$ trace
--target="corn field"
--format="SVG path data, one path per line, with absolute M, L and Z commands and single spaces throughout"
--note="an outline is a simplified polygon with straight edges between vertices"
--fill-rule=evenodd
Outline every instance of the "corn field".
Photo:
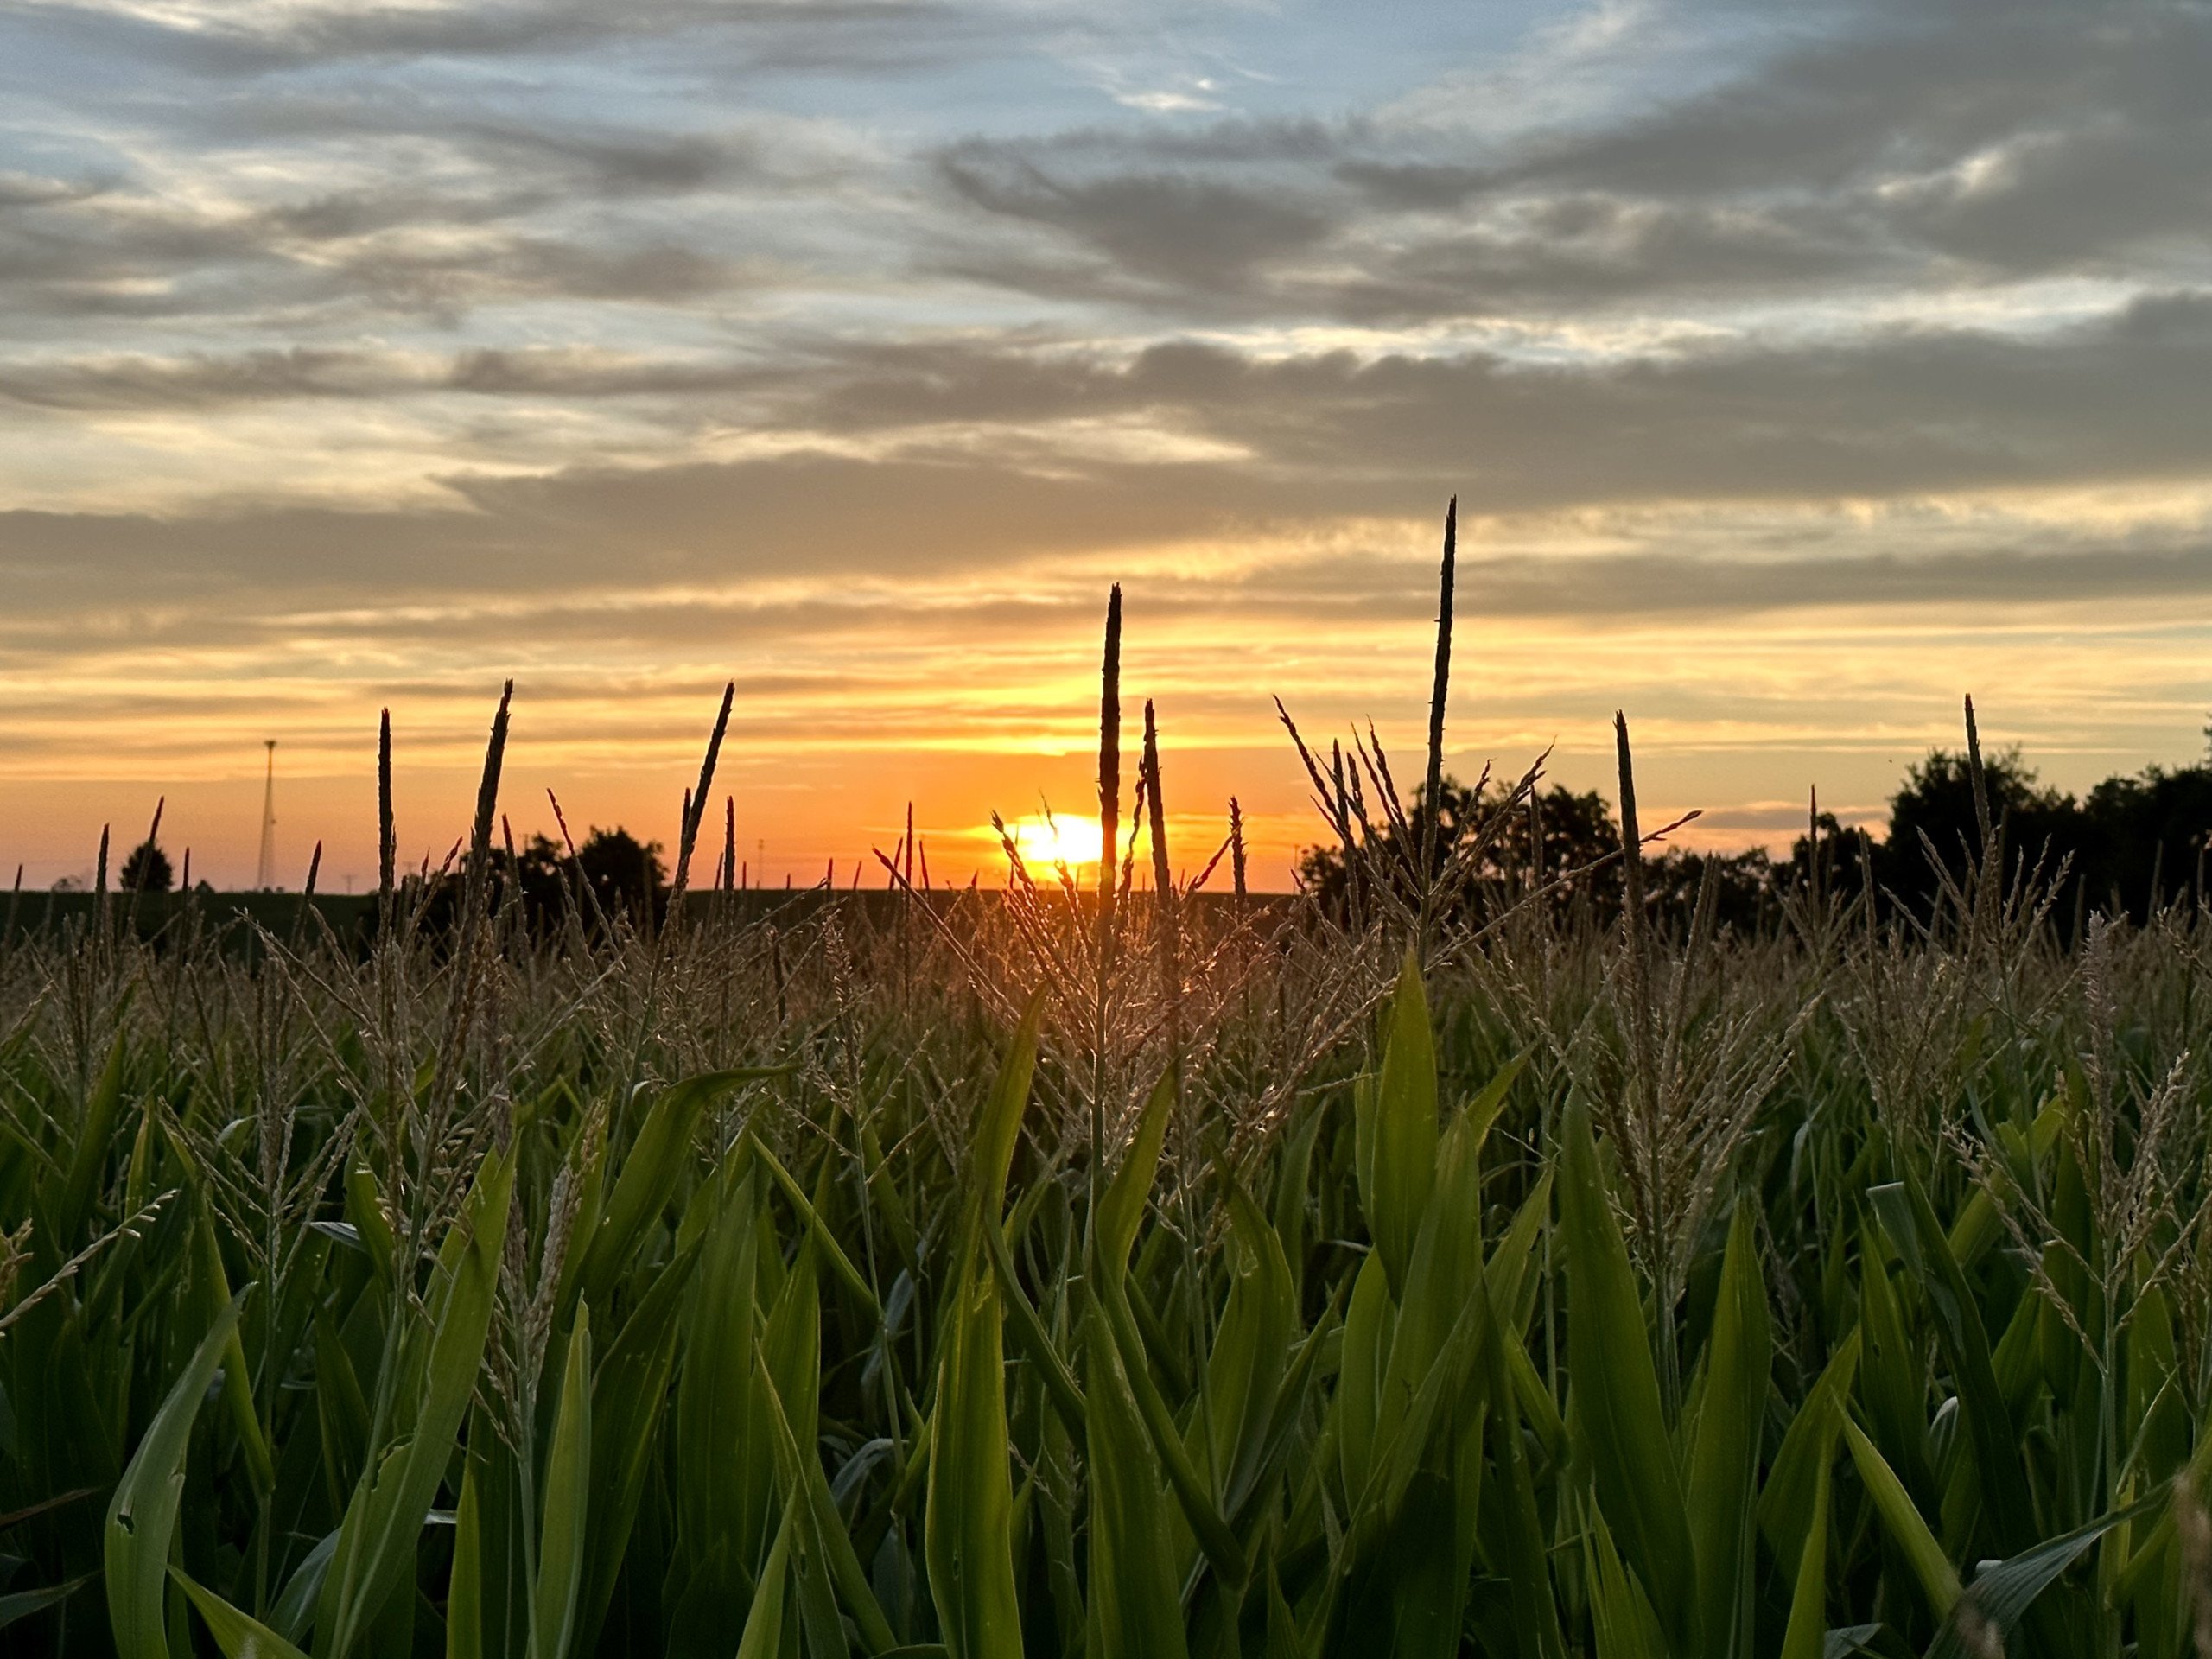
M 1931 915 L 1809 880 L 1764 938 L 1644 915 L 1627 726 L 1619 728 L 1624 914 L 1595 915 L 1563 871 L 1506 892 L 1474 878 L 1483 840 L 1523 833 L 1537 767 L 1446 842 L 1432 823 L 1450 639 L 1440 639 L 1427 793 L 1402 794 L 1375 740 L 1295 747 L 1354 877 L 1340 906 L 1246 893 L 1243 873 L 1179 880 L 1161 836 L 1166 777 L 1152 715 L 1122 823 L 1116 601 L 1109 631 L 1100 803 L 1111 849 L 1103 884 L 1015 864 L 1004 893 L 918 891 L 888 857 L 889 905 L 807 894 L 768 912 L 680 888 L 710 799 L 714 745 L 686 812 L 677 893 L 664 918 L 604 914 L 582 889 L 550 938 L 493 891 L 503 701 L 449 925 L 426 923 L 441 880 L 395 880 L 388 807 L 377 931 L 364 949 L 318 926 L 239 933 L 190 908 L 148 938 L 110 898 L 91 922 L 0 948 L 0 1640 L 22 1653 L 563 1659 L 569 1655 L 1243 1657 L 2212 1655 L 2212 1147 L 2205 1133 L 2212 915 L 2178 909 L 2060 948 L 2038 869 L 2009 854 L 1999 821 Z

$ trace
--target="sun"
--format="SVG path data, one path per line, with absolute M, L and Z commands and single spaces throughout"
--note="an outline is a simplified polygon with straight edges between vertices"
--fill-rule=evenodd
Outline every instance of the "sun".
M 1046 867 L 1063 862 L 1071 867 L 1095 865 L 1100 858 L 1103 843 L 1102 828 L 1095 817 L 1056 814 L 1050 818 L 1023 819 L 1008 827 L 1017 849 L 1026 863 Z

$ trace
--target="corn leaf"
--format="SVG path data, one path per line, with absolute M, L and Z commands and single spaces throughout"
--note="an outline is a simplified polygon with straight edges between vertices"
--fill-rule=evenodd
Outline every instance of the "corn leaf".
M 119 1659 L 168 1659 L 164 1603 L 168 1560 L 184 1485 L 184 1463 L 193 1423 L 236 1326 L 246 1292 L 243 1289 L 217 1317 L 169 1390 L 117 1486 L 105 1516 L 104 1560 L 111 1629 Z
M 1633 1567 L 1671 1641 L 1685 1653 L 1694 1649 L 1695 1567 L 1681 1484 L 1675 1465 L 1648 1337 L 1628 1255 L 1599 1173 L 1586 1104 L 1577 1096 L 1567 1112 L 1560 1191 L 1561 1222 L 1572 1303 L 1568 1325 L 1568 1370 L 1573 1396 L 1569 1430 L 1578 1433 L 1593 1469 L 1599 1506 L 1627 1564 Z
M 996 1282 L 985 1255 L 982 1229 L 997 1224 L 1005 1185 L 1029 1090 L 1045 1001 L 1041 991 L 1032 997 L 979 1122 L 971 1151 L 957 1271 L 938 1363 L 925 1522 L 925 1552 L 931 1594 L 951 1659 L 1018 1659 L 1022 1649 L 1013 1560 L 1012 1494 L 1001 1347 L 1002 1317 Z

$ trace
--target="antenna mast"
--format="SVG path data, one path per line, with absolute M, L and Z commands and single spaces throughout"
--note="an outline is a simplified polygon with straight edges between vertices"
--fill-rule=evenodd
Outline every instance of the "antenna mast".
M 275 886 L 275 827 L 273 769 L 276 740 L 264 740 L 267 756 L 264 801 L 256 880 L 257 890 L 271 891 Z

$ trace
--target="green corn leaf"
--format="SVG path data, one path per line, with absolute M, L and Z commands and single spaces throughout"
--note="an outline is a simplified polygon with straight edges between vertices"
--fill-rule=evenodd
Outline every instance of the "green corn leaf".
M 677 1558 L 694 1573 L 715 1563 L 721 1598 L 736 1597 L 744 1592 L 732 1571 L 752 1572 L 767 1545 L 773 1516 L 772 1462 L 751 1443 L 747 1401 L 753 1386 L 755 1328 L 760 1316 L 757 1264 L 760 1237 L 754 1180 L 748 1162 L 732 1161 L 719 1173 L 712 1219 L 706 1224 L 675 1402 L 674 1439 L 683 1452 L 673 1471 Z
M 855 1296 L 871 1320 L 880 1322 L 883 1314 L 874 1291 L 817 1214 L 814 1203 L 770 1150 L 748 1134 L 753 1151 L 808 1228 L 810 1241 L 830 1262 L 832 1270 Z
M 127 1059 L 126 1032 L 118 1029 L 102 1068 L 87 1095 L 55 1220 L 53 1237 L 65 1255 L 82 1237 L 107 1166 L 116 1122 L 119 1113 Z
M 251 1381 L 238 1327 L 233 1324 L 224 1357 L 224 1398 L 245 1453 L 249 1476 L 257 1491 L 266 1495 L 274 1489 L 275 1473 L 269 1446 L 263 1433 L 251 1389 Z M 202 1314 L 213 1321 L 232 1298 L 210 1214 L 203 1202 L 194 1226 L 194 1274 L 201 1287 Z
M 194 1581 L 180 1569 L 172 1567 L 169 1573 L 200 1615 L 226 1659 L 308 1659 L 302 1651 L 277 1633 Z
M 1948 1232 L 1948 1241 L 1954 1257 L 1963 1266 L 1971 1264 L 2003 1233 L 2003 1221 L 1994 1199 L 1986 1187 L 1975 1186 Z M 2030 1128 L 2027 1149 L 2034 1165 L 2040 1166 L 2056 1147 L 2074 1109 L 2065 1092 L 2054 1096 L 2037 1113 Z
M 1385 1043 L 1381 1072 L 1362 1115 L 1360 1173 L 1363 1207 L 1394 1295 L 1401 1296 L 1434 1178 L 1440 1135 L 1434 1045 L 1422 980 L 1415 956 L 1409 951 L 1385 1019 Z
M 1126 1274 L 1128 1258 L 1143 1217 L 1176 1096 L 1173 1071 L 1164 1074 L 1148 1096 L 1122 1165 L 1100 1202 L 1096 1231 L 1096 1253 L 1101 1270 L 1119 1277 Z
M 1377 1446 L 1395 1440 L 1404 1413 L 1445 1350 L 1470 1303 L 1468 1287 L 1484 1276 L 1480 1225 L 1479 1124 L 1463 1116 L 1456 1119 L 1434 1154 L 1432 1185 L 1410 1261 L 1396 1281 L 1399 1304 L 1383 1371 L 1376 1423 Z
M 1862 1370 L 1859 1395 L 1875 1439 L 1901 1458 L 1905 1475 L 1923 1491 L 1933 1491 L 1933 1480 L 1926 1464 L 1925 1355 L 1907 1335 L 1895 1292 L 1880 1254 L 1880 1232 L 1870 1224 L 1861 1236 L 1859 1297 Z
M 284 1638 L 296 1644 L 305 1640 L 312 1623 L 315 1605 L 340 1535 L 335 1529 L 321 1539 L 302 1560 L 270 1611 L 269 1623 Z
M 1521 1351 L 1517 1338 L 1502 1338 L 1494 1332 L 1486 1354 L 1491 1370 L 1491 1441 L 1494 1478 L 1484 1484 L 1484 1497 L 1497 1522 L 1487 1530 L 1499 1565 L 1504 1569 L 1512 1608 L 1514 1633 L 1521 1659 L 1563 1659 L 1567 1650 L 1545 1547 L 1546 1534 L 1536 1504 L 1535 1484 L 1525 1447 L 1515 1389 L 1510 1380 L 1511 1354 Z
M 2133 1601 L 2144 1592 L 2145 1577 L 2173 1542 L 2177 1520 L 2171 1503 L 2160 1511 L 2157 1521 L 2137 1542 L 2113 1586 L 2113 1599 L 2118 1602 Z M 2181 1471 L 2168 1484 L 2168 1491 L 2184 1487 L 2201 1495 L 2212 1484 L 2212 1421 L 2199 1426 L 2193 1450 Z
M 896 1646 L 895 1635 L 861 1565 L 818 1458 L 803 1452 L 793 1436 L 787 1411 L 779 1391 L 771 1387 L 766 1399 L 776 1430 L 779 1457 L 787 1485 L 805 1502 L 800 1517 L 808 1553 L 823 1563 L 840 1599 L 852 1617 L 868 1654 L 882 1655 Z
M 219 1367 L 239 1316 L 246 1290 L 242 1289 L 212 1325 L 158 1409 L 115 1490 L 106 1514 L 104 1544 L 105 1576 L 111 1633 L 119 1659 L 169 1659 L 164 1601 L 169 1555 L 184 1484 L 184 1462 L 194 1417 Z
M 1938 1332 L 1958 1382 L 1962 1421 L 1972 1439 L 1986 1517 L 1999 1542 L 2010 1548 L 2023 1541 L 2037 1511 L 2018 1453 L 2018 1439 L 1998 1381 L 1980 1310 L 1919 1181 L 1908 1170 L 1904 1182 L 1872 1188 L 1868 1196 L 1892 1243 L 1916 1274 L 1937 1314 Z
M 569 1650 L 579 1590 L 583 1576 L 592 1462 L 592 1350 L 588 1303 L 580 1303 L 568 1345 L 552 1441 L 547 1455 L 532 1609 L 531 1651 L 533 1659 L 565 1659 Z
M 1214 1440 L 1214 1467 L 1226 1472 L 1225 1490 L 1232 1510 L 1258 1479 L 1276 1401 L 1287 1375 L 1297 1315 L 1292 1277 L 1277 1235 L 1249 1196 L 1231 1179 L 1228 1187 L 1234 1277 L 1209 1358 L 1205 1384 Z
M 1305 1659 L 1306 1647 L 1300 1637 L 1296 1620 L 1283 1594 L 1273 1562 L 1269 1562 L 1267 1586 L 1267 1602 L 1264 1659 Z
M 1672 1640 L 1685 1653 L 1694 1650 L 1695 1567 L 1681 1480 L 1675 1465 L 1641 1304 L 1625 1247 L 1602 1184 L 1586 1103 L 1577 1096 L 1569 1105 L 1564 1125 L 1565 1152 L 1560 1187 L 1569 1296 L 1568 1371 L 1573 1395 L 1570 1429 L 1579 1432 L 1592 1465 L 1600 1509 Z
M 755 1590 L 736 1649 L 736 1659 L 778 1659 L 783 1649 L 785 1584 L 792 1544 L 792 1504 L 787 1503 Z
M 480 1507 L 475 1475 L 476 1459 L 464 1459 L 462 1487 L 455 1516 L 453 1563 L 445 1614 L 447 1639 L 446 1659 L 483 1659 L 482 1602 L 484 1585 Z
M 1651 1602 L 1633 1571 L 1623 1560 L 1602 1512 L 1592 1514 L 1587 1538 L 1589 1594 L 1598 1659 L 1670 1659 L 1668 1645 Z
M 1049 1397 L 1071 1433 L 1083 1433 L 1086 1405 L 1082 1394 L 1036 1310 L 1020 1286 L 1001 1228 L 994 1225 L 984 1228 L 984 1239 L 1012 1328 L 1023 1354 L 1035 1365 Z
M 1345 1321 L 1332 1414 L 1342 1481 L 1348 1498 L 1365 1491 L 1371 1472 L 1395 1313 L 1388 1287 L 1388 1275 L 1378 1252 L 1370 1251 L 1356 1274 Z
M 2033 1602 L 2053 1581 L 2106 1534 L 2145 1515 L 2166 1502 L 2170 1491 L 2163 1485 L 2137 1501 L 2002 1561 L 1984 1563 L 1927 1652 L 1927 1659 L 1967 1659 L 1987 1648 L 1969 1638 L 1969 1624 L 1993 1632 L 2000 1646 L 2018 1627 Z
M 662 1270 L 594 1369 L 591 1388 L 589 1536 L 575 1626 L 578 1652 L 593 1651 L 615 1588 L 656 1448 L 656 1434 L 665 1420 L 686 1291 L 701 1249 L 696 1238 Z
M 931 1592 L 951 1659 L 1017 1659 L 1023 1650 L 1013 1563 L 1012 1495 L 1002 1360 L 1002 1316 L 995 1280 L 986 1259 L 981 1230 L 997 1224 L 1006 1181 L 1028 1095 L 1045 1004 L 1042 991 L 1032 997 L 977 1127 L 971 1151 L 957 1271 L 939 1357 L 924 1532 Z
M 1162 1472 L 1212 1567 L 1229 1585 L 1243 1585 L 1249 1569 L 1243 1548 L 1216 1505 L 1212 1493 L 1191 1461 L 1183 1436 L 1147 1369 L 1147 1347 L 1139 1330 L 1138 1311 L 1128 1288 L 1128 1257 L 1143 1215 L 1175 1097 L 1175 1078 L 1172 1070 L 1155 1088 L 1144 1108 L 1123 1165 L 1102 1198 L 1092 1243 L 1092 1271 L 1097 1300 L 1115 1340 L 1127 1382 Z
M 1827 1402 L 1824 1413 L 1828 1421 L 1821 1431 L 1821 1442 L 1826 1452 L 1816 1464 L 1812 1511 L 1797 1559 L 1797 1569 L 1780 1659 L 1823 1659 L 1826 1639 L 1827 1563 L 1833 1475 L 1833 1453 L 1835 1429 L 1844 1414 L 1832 1401 Z
M 1876 1446 L 1847 1415 L 1842 1419 L 1842 1432 L 1859 1477 L 1891 1537 L 1909 1561 L 1938 1621 L 1949 1616 L 1962 1590 L 1957 1574 L 1902 1484 Z
M 1688 1488 L 1705 1650 L 1715 1659 L 1750 1655 L 1750 1621 L 1753 1607 L 1754 1502 L 1761 1428 L 1769 1384 L 1771 1347 L 1770 1324 L 1751 1205 L 1739 1201 L 1729 1230 L 1712 1334 L 1707 1351 L 1702 1398 L 1691 1456 Z
M 1535 1051 L 1525 1050 L 1502 1066 L 1484 1086 L 1467 1100 L 1461 1115 L 1471 1123 L 1476 1149 L 1479 1149 L 1506 1103 L 1511 1088 L 1523 1072 Z
M 722 1094 L 744 1083 L 786 1074 L 788 1068 L 745 1067 L 709 1072 L 684 1079 L 662 1090 L 646 1114 L 583 1256 L 578 1281 L 586 1297 L 607 1306 L 614 1276 L 632 1261 L 645 1224 L 662 1212 L 673 1198 L 691 1154 L 692 1140 L 703 1109 Z
M 379 1281 L 388 1286 L 395 1281 L 397 1248 L 374 1177 L 365 1161 L 358 1154 L 349 1162 L 345 1180 L 346 1214 L 377 1271 Z
M 60 1605 L 92 1580 L 89 1575 L 55 1585 L 0 1594 L 0 1630 L 3 1630 L 18 1621 Z
M 1129 1382 L 1102 1313 L 1096 1310 L 1085 1322 L 1086 1451 L 1090 1484 L 1089 1652 L 1104 1659 L 1178 1659 L 1186 1652 L 1183 1611 L 1169 1552 L 1173 1516 Z
M 1287 1134 L 1275 1173 L 1276 1185 L 1272 1203 L 1272 1221 L 1293 1276 L 1294 1292 L 1302 1295 L 1306 1261 L 1308 1187 L 1314 1147 L 1329 1114 L 1324 1106 L 1310 1109 Z
M 1774 1556 L 1794 1576 L 1815 1499 L 1818 1466 L 1832 1459 L 1835 1415 L 1850 1390 L 1860 1352 L 1860 1335 L 1856 1327 L 1837 1347 L 1784 1434 L 1759 1497 L 1757 1512 L 1759 1527 Z
M 386 1602 L 411 1575 L 419 1535 L 458 1439 L 481 1368 L 514 1174 L 514 1159 L 493 1153 L 480 1164 L 461 1219 L 442 1247 L 429 1305 L 427 1342 L 403 1345 L 400 1354 L 405 1373 L 397 1382 L 414 1404 L 411 1432 L 391 1446 L 375 1448 L 346 1510 L 339 1544 L 316 1607 L 317 1659 L 348 1659 Z
M 1535 1244 L 1550 1214 L 1554 1173 L 1548 1166 L 1540 1175 L 1492 1255 L 1485 1271 L 1494 1311 L 1508 1330 L 1516 1333 L 1525 1329 L 1533 1312 L 1541 1275 L 1531 1271 L 1536 1262 Z
M 1338 1320 L 1344 1287 L 1340 1281 L 1336 1295 L 1317 1324 L 1295 1349 L 1270 1410 L 1268 1424 L 1257 1461 L 1248 1475 L 1239 1474 L 1230 1487 L 1232 1529 L 1240 1536 L 1247 1535 L 1255 1506 L 1267 1489 L 1264 1479 L 1269 1472 L 1284 1469 L 1308 1402 L 1315 1393 L 1323 1356 L 1332 1350 L 1332 1339 L 1340 1333 Z

